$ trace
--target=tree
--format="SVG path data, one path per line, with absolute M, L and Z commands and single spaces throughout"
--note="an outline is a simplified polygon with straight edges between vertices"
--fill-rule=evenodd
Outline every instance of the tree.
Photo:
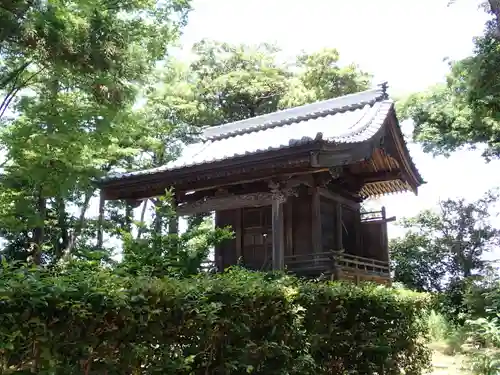
M 17 100 L 14 106 L 15 116 L 3 117 L 0 140 L 5 156 L 0 189 L 2 237 L 8 241 L 5 250 L 15 260 L 30 255 L 36 263 L 54 263 L 66 254 L 76 253 L 77 249 L 95 249 L 96 232 L 88 229 L 97 227 L 97 248 L 102 244 L 102 232 L 104 220 L 104 206 L 99 208 L 99 218 L 88 218 L 87 211 L 96 191 L 93 181 L 115 168 L 126 166 L 132 167 L 149 146 L 143 145 L 147 139 L 151 143 L 159 131 L 152 135 L 141 126 L 145 124 L 142 113 L 135 111 L 133 107 L 142 86 L 150 83 L 156 63 L 165 58 L 166 49 L 177 36 L 189 10 L 189 2 L 182 0 L 161 2 L 135 1 L 114 2 L 97 0 L 78 2 L 61 0 L 48 2 L 14 2 L 1 6 L 0 18 L 11 26 L 0 34 L 0 88 L 5 94 L 0 111 L 0 117 L 9 105 Z M 163 132 L 171 131 L 167 125 Z
M 353 63 L 346 66 L 339 66 L 339 52 L 335 49 L 324 49 L 311 54 L 304 54 L 298 57 L 298 65 L 301 70 L 299 77 L 306 89 L 314 93 L 315 100 L 327 99 L 344 95 L 358 92 L 366 89 L 370 84 L 372 76 L 362 71 Z
M 449 62 L 450 70 L 445 83 L 436 85 L 421 93 L 413 94 L 405 101 L 399 104 L 401 113 L 403 118 L 411 118 L 414 122 L 414 139 L 423 144 L 424 151 L 446 155 L 462 147 L 474 148 L 481 145 L 486 145 L 483 155 L 487 160 L 500 157 L 500 88 L 500 74 L 497 67 L 500 62 L 500 31 L 499 24 L 500 7 L 497 0 L 490 0 L 484 9 L 494 17 L 485 26 L 485 34 L 475 39 L 475 49 L 472 55 L 462 60 Z
M 6 92 L 0 106 L 0 117 L 4 114 L 8 106 L 20 91 L 37 84 L 41 73 L 58 76 L 74 75 L 73 88 L 91 92 L 97 100 L 112 103 L 117 105 L 134 99 L 133 84 L 143 81 L 151 70 L 155 62 L 164 58 L 166 47 L 176 39 L 190 9 L 189 0 L 170 0 L 161 2 L 134 0 L 119 1 L 101 0 L 89 0 L 79 1 L 63 0 L 49 1 L 35 0 L 31 1 L 12 1 L 0 4 L 0 23 L 2 27 L 0 34 L 0 91 Z
M 206 218 L 197 225 L 189 226 L 187 231 L 183 233 L 170 233 L 164 234 L 156 225 L 152 227 L 145 227 L 141 237 L 133 237 L 131 233 L 125 233 L 123 247 L 123 260 L 119 266 L 119 270 L 131 275 L 137 275 L 157 277 L 162 277 L 166 276 L 183 278 L 195 275 L 202 270 L 203 263 L 209 256 L 210 249 L 221 241 L 232 238 L 232 232 L 227 228 L 219 228 L 213 229 L 213 224 L 210 218 Z M 162 217 L 167 218 L 176 215 L 171 209 L 164 210 L 165 207 L 169 208 L 169 204 L 164 206 L 155 206 L 155 210 L 163 210 Z M 169 199 L 169 195 L 165 195 L 161 200 Z M 165 224 L 170 225 L 171 221 L 167 220 Z
M 423 291 L 442 291 L 456 283 L 469 278 L 482 275 L 488 270 L 489 263 L 482 256 L 499 244 L 500 236 L 500 230 L 493 227 L 490 221 L 492 205 L 497 201 L 497 195 L 490 191 L 481 198 L 473 202 L 467 202 L 463 199 L 449 199 L 440 202 L 439 212 L 427 210 L 422 212 L 415 217 L 401 221 L 402 225 L 407 231 L 404 237 L 392 240 L 390 245 L 392 262 L 395 275 L 395 281 L 399 281 L 412 288 Z
M 188 66 L 199 113 L 194 119 L 197 124 L 211 126 L 244 119 L 273 112 L 277 110 L 344 95 L 366 89 L 370 83 L 371 76 L 363 72 L 354 64 L 344 67 L 338 65 L 339 55 L 337 49 L 325 49 L 309 55 L 303 54 L 294 61 L 280 62 L 279 56 L 280 50 L 275 46 L 267 44 L 255 45 L 233 45 L 207 40 L 203 40 L 192 47 L 196 59 Z

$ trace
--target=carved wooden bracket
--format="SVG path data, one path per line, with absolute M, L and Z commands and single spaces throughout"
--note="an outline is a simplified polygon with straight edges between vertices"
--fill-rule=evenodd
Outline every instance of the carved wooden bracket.
M 337 167 L 333 167 L 329 168 L 329 172 L 332 179 L 337 179 L 343 176 L 344 172 L 344 168 L 339 166 L 335 166 Z
M 293 196 L 297 196 L 298 194 L 297 188 L 298 184 L 294 181 L 284 182 L 269 181 L 269 186 L 273 199 L 278 201 L 281 203 L 285 203 L 288 197 Z

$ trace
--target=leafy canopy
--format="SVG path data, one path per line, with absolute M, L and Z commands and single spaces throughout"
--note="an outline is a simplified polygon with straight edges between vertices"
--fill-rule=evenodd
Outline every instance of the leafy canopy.
M 500 73 L 498 69 L 500 61 L 500 37 L 498 19 L 500 12 L 500 7 L 497 1 L 491 0 L 486 9 L 494 18 L 485 25 L 485 31 L 483 35 L 475 38 L 475 49 L 472 55 L 462 60 L 450 62 L 450 70 L 445 83 L 435 85 L 424 92 L 411 95 L 404 103 L 400 103 L 402 117 L 411 118 L 414 122 L 414 136 L 415 140 L 422 143 L 425 151 L 434 153 L 447 155 L 451 152 L 463 147 L 473 148 L 485 145 L 483 156 L 488 159 L 500 157 Z
M 490 220 L 493 206 L 497 199 L 497 194 L 490 192 L 483 197 L 473 202 L 468 202 L 463 199 L 448 199 L 441 202 L 438 212 L 427 210 L 420 213 L 415 217 L 403 220 L 402 225 L 406 230 L 406 234 L 402 237 L 392 240 L 390 244 L 391 258 L 395 275 L 395 281 L 399 281 L 411 288 L 422 291 L 443 291 L 457 282 L 471 277 L 484 275 L 489 268 L 488 262 L 484 260 L 484 254 L 490 251 L 499 244 L 500 236 L 500 230 L 494 227 Z

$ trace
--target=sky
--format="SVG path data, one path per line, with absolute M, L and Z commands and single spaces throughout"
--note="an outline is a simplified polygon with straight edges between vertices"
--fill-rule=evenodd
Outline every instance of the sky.
M 444 79 L 448 68 L 445 58 L 458 59 L 469 56 L 473 48 L 473 37 L 481 34 L 487 16 L 478 6 L 479 2 L 472 0 L 456 0 L 453 5 L 447 6 L 449 0 L 343 0 L 194 0 L 194 8 L 181 41 L 186 47 L 204 38 L 234 43 L 257 44 L 263 42 L 274 43 L 280 47 L 285 55 L 292 57 L 303 51 L 309 52 L 332 46 L 340 51 L 341 63 L 355 62 L 364 70 L 374 75 L 374 82 L 388 81 L 391 96 L 398 97 L 422 90 Z M 450 197 L 464 197 L 471 200 L 478 198 L 487 190 L 500 185 L 500 161 L 485 163 L 478 151 L 460 151 L 447 158 L 424 154 L 418 145 L 410 144 L 410 151 L 414 161 L 427 183 L 419 189 L 418 197 L 410 193 L 387 196 L 375 203 L 385 205 L 389 216 L 401 217 L 414 215 L 422 209 L 435 207 L 438 201 Z M 396 225 L 390 225 L 389 234 L 392 238 L 403 233 Z M 411 123 L 403 123 L 404 133 L 411 133 Z

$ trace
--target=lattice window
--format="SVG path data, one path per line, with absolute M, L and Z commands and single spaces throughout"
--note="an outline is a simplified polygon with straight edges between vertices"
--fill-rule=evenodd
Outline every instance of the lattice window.
M 271 206 L 254 208 L 247 208 L 243 209 L 243 242 L 242 251 L 243 261 L 246 266 L 252 269 L 263 269 L 267 268 L 271 254 L 272 244 L 271 215 Z

